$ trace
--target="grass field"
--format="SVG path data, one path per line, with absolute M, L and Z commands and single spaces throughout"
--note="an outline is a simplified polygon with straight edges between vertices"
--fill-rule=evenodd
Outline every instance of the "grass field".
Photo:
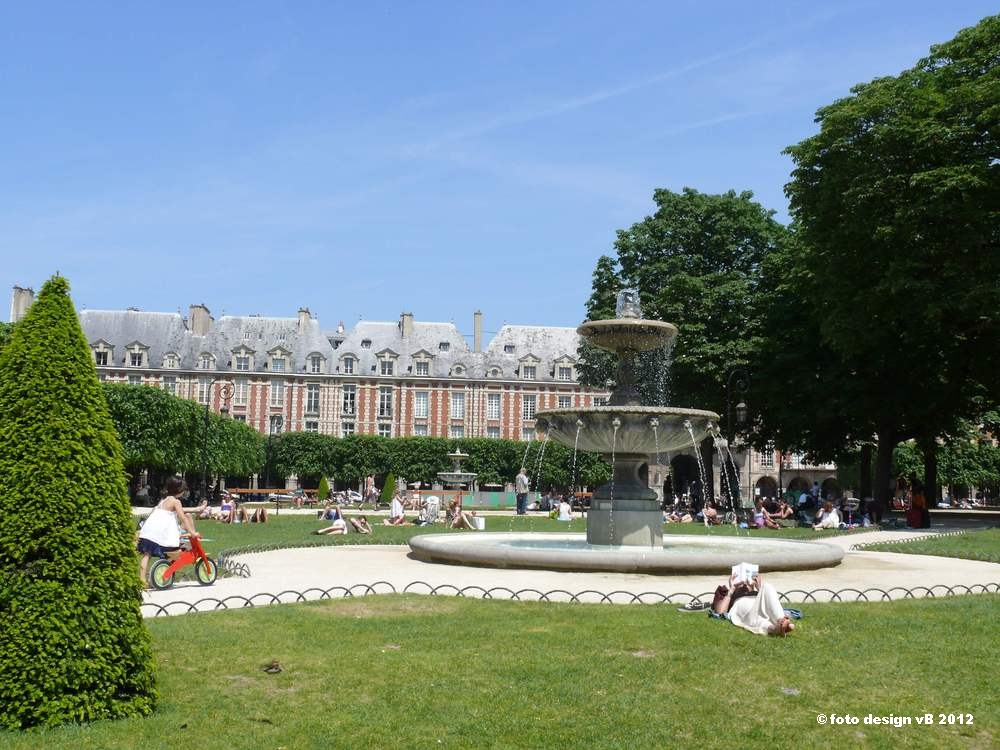
M 704 748 L 984 748 L 997 747 L 1000 687 L 995 663 L 997 595 L 871 604 L 809 604 L 795 634 L 785 639 L 759 637 L 701 614 L 681 613 L 670 605 L 572 605 L 393 595 L 155 619 L 149 622 L 157 657 L 161 704 L 150 718 L 24 733 L 0 733 L 0 746 L 11 750 L 192 747 L 204 750 L 244 748 L 651 748 L 689 746 Z M 913 717 L 930 713 L 933 725 L 864 725 L 866 715 Z M 858 725 L 819 724 L 817 714 L 859 716 Z M 284 667 L 280 674 L 267 674 L 260 668 L 275 659 Z
M 961 534 L 935 537 L 906 542 L 871 545 L 864 548 L 868 550 L 900 553 L 943 556 L 1000 563 L 1000 528 L 990 528 Z

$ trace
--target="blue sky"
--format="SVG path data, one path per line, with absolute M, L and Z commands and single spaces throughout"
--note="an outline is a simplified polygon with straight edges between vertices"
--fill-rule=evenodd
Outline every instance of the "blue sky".
M 814 112 L 861 82 L 901 71 L 962 28 L 997 10 L 994 2 L 913 0 L 874 2 L 399 2 L 4 3 L 0 8 L 0 273 L 6 293 L 15 284 L 37 288 L 57 270 L 70 280 L 78 307 L 171 311 L 204 301 L 214 313 L 294 316 L 300 306 L 310 307 L 326 328 L 360 319 L 393 320 L 405 309 L 419 320 L 449 321 L 471 335 L 473 310 L 482 309 L 487 332 L 504 324 L 575 325 L 581 321 L 596 259 L 613 251 L 614 233 L 651 213 L 653 189 L 749 190 L 786 221 L 784 189 L 792 163 L 780 151 L 815 132 Z

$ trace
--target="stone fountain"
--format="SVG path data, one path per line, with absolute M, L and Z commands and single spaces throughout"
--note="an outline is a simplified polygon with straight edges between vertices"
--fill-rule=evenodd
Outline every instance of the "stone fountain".
M 601 454 L 612 466 L 612 481 L 594 491 L 587 517 L 586 539 L 574 534 L 474 534 L 418 535 L 408 542 L 415 556 L 429 561 L 488 566 L 659 573 L 728 573 L 732 565 L 744 561 L 757 563 L 762 571 L 820 568 L 840 563 L 844 551 L 832 545 L 774 539 L 724 536 L 670 536 L 664 545 L 662 514 L 655 491 L 648 487 L 648 463 L 650 455 L 696 449 L 699 441 L 711 435 L 719 416 L 715 412 L 684 408 L 642 406 L 636 384 L 635 361 L 640 353 L 666 347 L 679 332 L 671 323 L 643 319 L 636 292 L 627 289 L 619 294 L 617 318 L 584 322 L 576 332 L 594 345 L 618 356 L 617 383 L 607 405 L 581 409 L 544 410 L 536 413 L 536 427 L 561 444 Z
M 463 453 L 459 447 L 454 452 L 447 454 L 452 461 L 452 471 L 448 472 L 438 472 L 437 475 L 444 485 L 453 489 L 464 489 L 474 481 L 478 475 L 475 473 L 462 471 L 461 465 L 464 460 L 469 457 L 469 454 Z

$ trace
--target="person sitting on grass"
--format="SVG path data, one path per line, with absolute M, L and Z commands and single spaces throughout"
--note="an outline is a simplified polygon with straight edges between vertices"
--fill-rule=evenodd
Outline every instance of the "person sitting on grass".
M 755 503 L 753 515 L 753 523 L 756 528 L 761 528 L 780 529 L 781 527 L 773 520 L 771 516 L 763 506 L 763 502 L 758 499 Z
M 398 494 L 393 497 L 390 507 L 389 517 L 383 520 L 383 525 L 400 526 L 405 524 L 404 507 Z
M 476 530 L 475 522 L 473 520 L 475 513 L 467 513 L 462 510 L 461 500 L 457 497 L 449 504 L 447 515 L 449 522 L 449 527 L 455 529 L 463 529 Z
M 237 504 L 229 495 L 222 497 L 222 501 L 217 518 L 220 522 L 227 523 L 232 523 L 237 517 Z
M 711 525 L 718 525 L 722 524 L 722 520 L 719 516 L 716 503 L 717 502 L 709 500 L 698 514 L 706 526 Z
M 565 497 L 562 497 L 558 505 L 558 516 L 556 520 L 567 522 L 572 520 L 572 507 Z
M 372 529 L 365 515 L 361 515 L 357 519 L 353 518 L 349 519 L 350 524 L 358 533 L 365 534 L 372 534 Z
M 193 512 L 196 518 L 200 520 L 208 519 L 212 517 L 212 509 L 209 507 L 207 499 L 203 499 L 199 505 L 195 508 Z
M 334 516 L 331 520 L 331 526 L 321 529 L 316 530 L 312 533 L 320 535 L 332 534 L 345 535 L 348 533 L 347 524 L 339 509 L 334 509 Z
M 784 499 L 778 501 L 776 512 L 770 514 L 773 520 L 784 520 L 794 517 L 794 512 L 793 510 Z
M 728 584 L 719 586 L 716 590 L 711 609 L 715 616 L 720 616 L 724 619 L 755 634 L 784 636 L 796 629 L 788 613 L 784 609 L 776 591 L 771 584 L 762 582 L 759 575 L 754 575 L 749 583 L 741 582 L 735 575 L 730 577 Z
M 815 521 L 812 525 L 813 530 L 836 529 L 840 526 L 840 517 L 838 512 L 831 501 L 826 501 L 816 515 Z

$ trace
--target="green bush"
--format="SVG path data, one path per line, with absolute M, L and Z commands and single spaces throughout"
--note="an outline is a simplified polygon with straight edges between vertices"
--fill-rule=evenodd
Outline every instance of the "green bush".
M 0 728 L 18 728 L 144 715 L 155 709 L 156 693 L 150 640 L 140 613 L 141 594 L 134 551 L 134 527 L 127 496 L 122 453 L 88 346 L 69 296 L 68 281 L 57 276 L 49 280 L 0 353 L 0 549 Z
M 319 502 L 323 502 L 327 499 L 330 490 L 328 481 L 325 475 L 321 477 L 317 492 L 317 499 Z

